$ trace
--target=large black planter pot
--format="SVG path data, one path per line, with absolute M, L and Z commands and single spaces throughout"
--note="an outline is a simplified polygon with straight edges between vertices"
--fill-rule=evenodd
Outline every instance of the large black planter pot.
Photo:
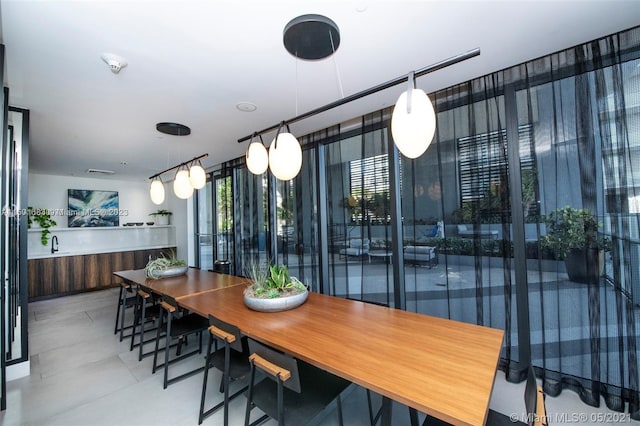
M 590 284 L 597 284 L 604 268 L 604 251 L 597 249 L 571 249 L 565 258 L 565 267 L 570 280 L 574 282 Z

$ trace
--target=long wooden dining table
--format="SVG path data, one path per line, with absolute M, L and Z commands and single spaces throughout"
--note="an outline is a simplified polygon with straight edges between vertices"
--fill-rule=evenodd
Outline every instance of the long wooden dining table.
M 394 400 L 416 410 L 456 425 L 483 425 L 485 422 L 503 340 L 503 331 L 486 327 L 310 292 L 307 301 L 298 308 L 276 313 L 253 312 L 244 305 L 243 292 L 248 280 L 244 278 L 194 270 L 190 270 L 186 276 L 159 280 L 149 280 L 137 271 L 123 271 L 114 273 L 132 283 L 142 284 L 153 291 L 174 297 L 180 306 L 205 317 L 210 314 L 239 328 L 243 334 L 351 381 L 382 395 L 385 401 Z M 383 424 L 391 422 L 389 404 L 383 418 Z
M 246 278 L 225 274 L 221 274 L 206 270 L 202 270 L 197 268 L 188 268 L 187 273 L 183 275 L 159 279 L 148 278 L 144 269 L 119 271 L 112 273 L 129 284 L 143 286 L 161 296 L 165 295 L 177 300 L 187 296 L 191 296 L 206 292 L 215 291 L 224 288 L 237 285 L 246 286 L 249 282 Z

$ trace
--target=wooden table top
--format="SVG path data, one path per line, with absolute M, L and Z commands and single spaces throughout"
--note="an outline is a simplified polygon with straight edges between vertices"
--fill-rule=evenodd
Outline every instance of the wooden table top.
M 245 278 L 194 268 L 189 268 L 185 275 L 167 278 L 157 279 L 146 278 L 145 269 L 120 271 L 113 273 L 126 281 L 133 284 L 142 285 L 161 295 L 166 295 L 175 299 L 179 300 L 184 297 L 221 289 L 227 287 L 239 285 L 244 288 L 249 281 Z
M 317 366 L 404 404 L 453 424 L 482 425 L 485 421 L 503 339 L 504 331 L 310 292 L 307 302 L 292 310 L 275 313 L 264 313 L 248 310 L 243 301 L 243 286 L 233 286 L 214 291 L 181 298 L 178 304 L 203 316 L 210 313 L 225 321 L 235 325 L 245 334 Z

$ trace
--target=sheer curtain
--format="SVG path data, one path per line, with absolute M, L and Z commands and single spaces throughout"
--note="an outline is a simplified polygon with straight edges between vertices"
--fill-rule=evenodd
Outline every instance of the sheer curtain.
M 316 289 L 324 293 L 374 302 L 505 330 L 501 367 L 510 381 L 522 381 L 531 362 L 542 376 L 546 393 L 557 396 L 565 387 L 577 391 L 584 402 L 598 406 L 602 398 L 611 409 L 630 412 L 632 418 L 640 420 L 638 359 L 640 296 L 640 26 L 516 66 L 431 94 L 437 114 L 437 134 L 429 150 L 416 160 L 400 159 L 390 150 L 387 109 L 303 138 L 306 158 L 299 178 L 270 188 L 266 176 L 251 176 L 240 160 L 226 165 L 234 169 L 234 201 L 235 271 L 241 273 L 245 262 L 276 254 Z M 599 270 L 600 251 L 581 257 L 582 266 L 589 265 L 587 281 L 570 272 L 570 250 L 563 252 L 553 238 L 563 211 L 593 217 L 595 223 L 572 234 L 579 237 L 592 229 L 602 251 L 603 269 Z M 361 251 L 345 249 L 359 239 Z M 393 214 L 399 203 L 400 218 Z
M 577 391 L 585 403 L 598 406 L 602 398 L 611 410 L 628 410 L 634 419 L 640 419 L 638 404 L 638 334 L 640 307 L 640 29 L 635 28 L 497 72 L 435 93 L 432 98 L 437 110 L 437 136 L 429 150 L 417 160 L 402 159 L 403 266 L 407 309 L 506 330 L 501 365 L 512 382 L 522 380 L 529 361 L 542 373 L 546 393 L 557 396 L 565 387 Z M 593 276 L 585 281 L 572 273 L 563 253 L 549 239 L 563 209 L 593 216 L 601 252 L 577 258 Z M 407 255 L 418 246 L 436 247 L 438 264 L 434 267 Z M 602 271 L 598 270 L 599 256 L 604 260 Z M 435 234 L 427 232 L 440 222 Z M 589 233 L 584 227 L 577 234 Z
M 531 355 L 534 365 L 544 368 L 545 392 L 555 396 L 564 388 L 575 389 L 586 403 L 598 406 L 601 395 L 610 409 L 625 410 L 626 402 L 633 418 L 639 419 L 638 402 L 638 303 L 640 299 L 639 228 L 640 222 L 637 202 L 640 191 L 640 70 L 640 30 L 636 28 L 544 57 L 510 69 L 509 76 L 514 82 L 523 83 L 517 93 L 519 122 L 532 126 L 540 210 L 545 216 L 566 206 L 588 210 L 598 219 L 600 241 L 607 241 L 604 270 L 594 282 L 581 283 L 569 278 L 559 261 L 554 269 L 542 264 L 554 255 L 541 243 L 537 264 L 528 271 L 535 284 L 530 287 Z M 533 231 L 532 236 L 544 242 L 544 233 L 549 234 L 549 221 Z

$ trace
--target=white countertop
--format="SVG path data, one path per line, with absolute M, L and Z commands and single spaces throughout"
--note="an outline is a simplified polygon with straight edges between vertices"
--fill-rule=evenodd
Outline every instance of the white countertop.
M 98 227 L 80 227 L 76 228 L 60 227 L 49 228 L 49 240 L 47 245 L 42 245 L 40 233 L 41 229 L 37 228 L 28 230 L 28 259 L 40 259 L 45 258 L 131 251 L 172 247 L 176 247 L 176 233 L 175 226 L 169 225 L 144 225 L 140 226 Z M 51 254 L 52 244 L 52 239 L 55 235 L 57 239 L 57 251 Z
M 76 251 L 72 252 L 68 251 L 64 252 L 60 251 L 53 253 L 44 253 L 34 254 L 33 256 L 29 256 L 28 260 L 36 259 L 51 258 L 63 257 L 70 256 L 76 256 L 107 253 L 122 252 L 153 249 L 160 249 L 170 247 L 165 245 L 158 246 L 153 246 L 130 248 L 115 249 L 101 250 L 93 250 L 85 252 L 80 251 Z
M 91 232 L 98 231 L 105 231 L 124 230 L 147 229 L 170 228 L 175 228 L 175 225 L 143 225 L 141 226 L 129 226 L 107 227 L 56 227 L 48 228 L 52 235 L 59 232 L 68 232 L 91 231 Z M 32 228 L 28 229 L 28 233 L 35 233 L 40 232 L 43 230 L 40 228 Z

